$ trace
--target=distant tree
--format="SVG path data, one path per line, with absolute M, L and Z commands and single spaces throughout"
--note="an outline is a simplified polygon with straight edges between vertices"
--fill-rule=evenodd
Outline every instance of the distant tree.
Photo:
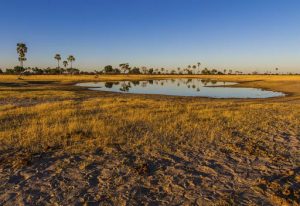
M 14 72 L 15 74 L 14 69 L 9 69 L 7 68 L 5 72 L 7 74 L 14 74 Z
M 204 68 L 201 73 L 206 75 L 211 73 L 210 72 L 207 68 L 206 68 Z
M 180 70 L 182 69 L 179 67 L 177 69 L 178 74 L 182 73 L 181 72 Z
M 217 74 L 219 72 L 215 69 L 212 69 L 210 73 L 213 74 Z
M 72 55 L 70 55 L 67 59 L 70 63 L 71 64 L 71 68 L 74 68 L 72 66 L 72 62 L 76 61 L 75 60 L 75 57 Z
M 13 70 L 14 75 L 15 74 L 19 74 L 19 75 L 25 72 L 27 70 L 22 66 L 15 66 Z
M 0 69 L 0 74 L 3 74 L 3 72 L 1 68 Z
M 56 59 L 58 63 L 58 68 L 60 68 L 60 67 L 59 63 L 61 59 L 61 55 L 60 54 L 56 54 L 54 57 L 54 59 Z
M 141 73 L 139 68 L 135 67 L 128 72 L 131 74 L 140 74 Z
M 43 74 L 44 73 L 43 69 L 40 69 L 36 67 L 34 68 L 32 68 L 32 72 L 35 74 Z
M 65 70 L 68 65 L 68 61 L 63 61 L 63 64 L 65 68 Z
M 198 73 L 201 65 L 201 63 L 199 62 L 197 62 L 198 71 Z
M 69 68 L 65 70 L 70 74 L 79 74 L 80 70 L 79 72 L 79 69 L 72 68 Z
M 195 72 L 194 72 L 196 75 L 196 70 L 197 66 L 195 65 L 192 66 L 192 67 Z
M 148 72 L 150 73 L 148 74 L 153 74 L 154 70 L 153 68 L 150 68 Z
M 113 68 L 113 73 L 116 74 L 120 74 L 121 73 L 120 69 L 116 68 L 114 70 Z
M 147 74 L 148 70 L 147 71 L 147 67 L 143 66 L 142 65 L 141 70 L 143 74 Z
M 105 74 L 106 73 L 112 73 L 113 71 L 113 67 L 110 65 L 108 65 L 104 67 Z
M 123 72 L 124 73 L 128 72 L 128 74 L 130 70 L 129 63 L 123 63 L 119 65 L 119 66 Z
M 19 56 L 18 59 L 20 63 L 20 66 L 23 67 L 23 62 L 27 60 L 26 57 L 27 49 L 28 51 L 26 44 L 24 43 L 17 43 L 17 52 Z

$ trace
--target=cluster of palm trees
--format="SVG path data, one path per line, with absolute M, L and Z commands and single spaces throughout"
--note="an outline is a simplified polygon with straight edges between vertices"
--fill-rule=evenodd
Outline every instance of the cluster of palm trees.
M 75 60 L 75 57 L 72 55 L 68 55 L 70 56 L 66 59 L 68 60 L 63 61 L 63 66 L 66 68 L 68 66 L 68 62 L 70 62 L 71 67 L 69 68 L 72 68 L 72 64 Z M 59 63 L 61 60 L 62 59 L 60 54 L 56 54 L 54 57 L 54 59 L 56 59 L 58 63 L 58 68 L 60 68 L 60 64 Z
M 18 60 L 20 63 L 20 67 L 23 68 L 24 61 L 26 61 L 26 54 L 28 49 L 26 45 L 27 44 L 20 42 L 22 43 L 17 43 L 17 52 L 19 56 L 18 55 Z M 75 60 L 75 57 L 72 55 L 68 55 L 70 56 L 66 59 L 68 60 L 63 61 L 63 64 L 65 68 L 69 65 L 68 64 L 69 62 L 72 70 L 72 67 L 73 69 L 72 64 Z M 60 54 L 56 54 L 54 57 L 54 59 L 56 59 L 58 63 L 58 68 L 60 68 L 60 64 L 59 64 L 61 60 L 62 59 Z
M 186 69 L 183 70 L 189 74 L 192 74 L 193 73 L 192 69 L 193 71 L 194 69 L 194 74 L 198 73 L 199 74 L 200 73 L 200 69 L 201 63 L 200 62 L 196 62 L 198 63 L 193 65 L 188 65 Z M 181 68 L 177 69 L 180 70 L 180 69 Z M 197 70 L 199 71 L 196 71 Z

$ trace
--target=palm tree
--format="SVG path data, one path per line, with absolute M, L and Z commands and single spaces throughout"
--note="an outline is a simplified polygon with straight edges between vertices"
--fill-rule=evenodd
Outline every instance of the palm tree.
M 65 68 L 67 67 L 68 63 L 68 61 L 63 61 L 63 64 Z
M 71 65 L 71 69 L 72 67 L 72 62 L 75 61 L 75 57 L 72 55 L 70 55 L 67 59 L 70 63 Z
M 20 62 L 20 66 L 23 67 L 23 62 L 27 60 L 25 56 L 27 52 L 27 47 L 25 43 L 17 43 L 17 52 L 19 55 L 18 59 Z
M 59 62 L 61 59 L 61 55 L 60 54 L 56 54 L 54 57 L 54 60 L 55 58 L 58 62 L 58 68 L 60 68 L 59 63 Z
M 198 73 L 200 73 L 200 67 L 201 63 L 199 62 L 197 62 L 198 69 Z

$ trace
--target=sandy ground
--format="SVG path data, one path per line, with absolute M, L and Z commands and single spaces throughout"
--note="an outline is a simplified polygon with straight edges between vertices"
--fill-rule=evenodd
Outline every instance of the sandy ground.
M 55 149 L 51 152 L 35 154 L 29 158 L 26 154 L 7 152 L 1 155 L 0 184 L 0 200 L 3 205 L 129 205 L 298 205 L 300 200 L 300 167 L 295 167 L 296 162 L 288 162 L 278 159 L 274 160 L 240 156 L 239 154 L 227 153 L 223 151 L 210 149 L 206 151 L 174 151 L 174 153 L 159 153 L 147 155 L 125 151 L 118 145 L 112 145 L 107 151 L 99 150 L 89 154 L 81 154 L 71 155 Z M 290 155 L 296 155 L 299 160 L 299 138 L 287 137 L 289 141 Z M 289 186 L 285 188 L 286 182 L 292 182 Z M 277 139 L 279 143 L 287 140 Z

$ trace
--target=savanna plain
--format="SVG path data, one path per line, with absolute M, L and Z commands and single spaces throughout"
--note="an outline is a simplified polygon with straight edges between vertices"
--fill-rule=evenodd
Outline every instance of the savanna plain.
M 300 75 L 295 75 L 124 75 L 32 75 L 26 76 L 0 75 L 0 205 L 300 205 Z M 264 99 L 220 99 L 155 95 L 128 94 L 94 91 L 74 85 L 79 82 L 125 80 L 165 79 L 169 78 L 196 78 L 238 82 L 234 87 L 252 87 L 284 92 L 287 96 Z

